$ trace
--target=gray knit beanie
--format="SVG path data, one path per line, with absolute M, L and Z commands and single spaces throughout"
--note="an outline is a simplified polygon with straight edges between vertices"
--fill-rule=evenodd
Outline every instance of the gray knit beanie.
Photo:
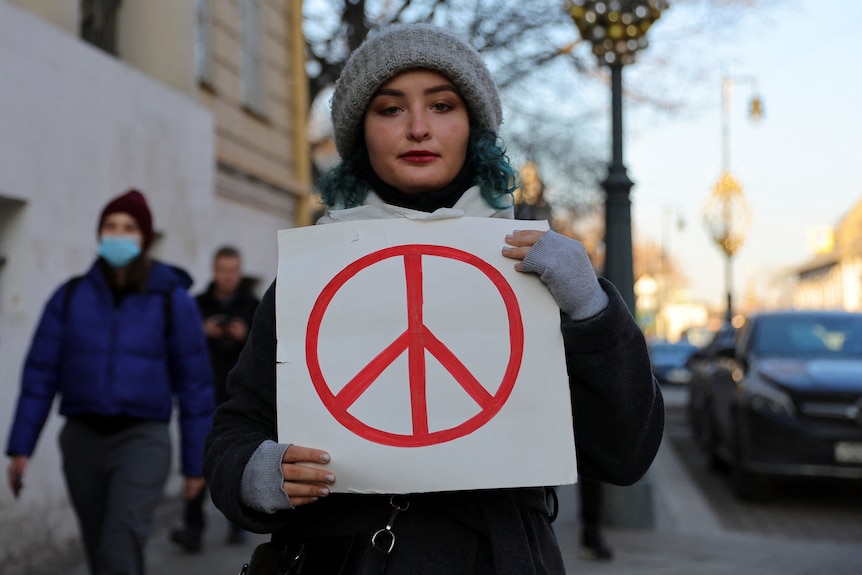
M 337 150 L 342 158 L 348 157 L 356 148 L 367 106 L 378 89 L 391 78 L 401 72 L 419 68 L 429 69 L 445 75 L 460 92 L 467 105 L 471 124 L 497 133 L 502 120 L 502 109 L 496 85 L 479 53 L 466 42 L 444 29 L 428 24 L 399 24 L 387 27 L 369 37 L 354 52 L 348 60 L 336 84 L 331 103 L 331 116 Z

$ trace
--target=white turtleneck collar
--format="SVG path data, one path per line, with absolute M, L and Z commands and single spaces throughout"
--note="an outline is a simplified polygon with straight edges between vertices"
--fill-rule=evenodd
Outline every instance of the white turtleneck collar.
M 429 213 L 384 203 L 373 191 L 369 193 L 362 206 L 344 209 L 327 209 L 324 215 L 318 220 L 317 224 L 375 219 L 402 218 L 417 220 L 430 220 L 463 217 L 485 217 L 513 219 L 514 215 L 514 210 L 512 205 L 502 209 L 495 208 L 487 204 L 481 195 L 479 186 L 473 186 L 466 190 L 459 200 L 450 208 L 441 208 Z

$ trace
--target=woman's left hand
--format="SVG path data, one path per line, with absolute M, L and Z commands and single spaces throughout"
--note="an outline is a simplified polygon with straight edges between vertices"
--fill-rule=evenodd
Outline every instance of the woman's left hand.
M 577 321 L 591 317 L 602 311 L 608 305 L 608 296 L 600 285 L 584 245 L 580 242 L 554 232 L 531 230 L 520 230 L 506 236 L 505 241 L 507 245 L 502 250 L 503 256 L 520 261 L 514 266 L 517 272 L 536 273 L 550 291 L 561 310 L 570 318 Z
M 184 481 L 184 499 L 189 500 L 194 499 L 206 485 L 205 479 L 202 477 L 186 477 Z
M 502 253 L 506 257 L 520 261 L 515 265 L 515 269 L 521 273 L 523 270 L 523 261 L 534 244 L 536 244 L 546 232 L 535 230 L 517 230 L 506 236 L 505 240 L 508 245 L 503 248 Z

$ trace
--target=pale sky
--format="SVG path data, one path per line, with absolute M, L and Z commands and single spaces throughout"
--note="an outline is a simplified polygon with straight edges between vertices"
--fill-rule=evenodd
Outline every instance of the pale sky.
M 753 216 L 745 243 L 733 258 L 734 302 L 741 302 L 747 282 L 766 282 L 776 272 L 805 263 L 811 256 L 806 244 L 806 232 L 818 226 L 834 226 L 862 196 L 862 3 L 855 0 L 786 0 L 770 10 L 768 19 L 747 19 L 732 28 L 727 42 L 704 44 L 692 37 L 691 48 L 722 62 L 706 81 L 715 84 L 711 99 L 699 112 L 678 117 L 646 118 L 650 113 L 636 109 L 625 113 L 625 161 L 630 178 L 636 182 L 632 192 L 632 215 L 636 235 L 664 244 L 690 280 L 690 295 L 696 299 L 723 306 L 725 300 L 724 255 L 710 238 L 703 223 L 702 210 L 721 170 L 721 67 L 730 78 L 739 78 L 730 97 L 729 126 L 730 170 L 742 186 Z M 746 106 L 753 89 L 741 79 L 748 76 L 757 77 L 757 90 L 764 102 L 765 116 L 757 125 L 749 121 Z M 675 24 L 674 19 L 686 17 L 684 10 L 675 11 L 673 5 L 650 32 L 651 46 L 659 45 Z M 670 224 L 670 213 L 686 222 L 682 232 Z

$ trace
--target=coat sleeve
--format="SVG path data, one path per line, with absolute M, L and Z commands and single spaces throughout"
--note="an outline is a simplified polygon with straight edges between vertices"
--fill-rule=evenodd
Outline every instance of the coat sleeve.
M 229 399 L 218 406 L 214 417 L 212 429 L 206 441 L 204 467 L 213 502 L 230 520 L 254 532 L 265 533 L 274 531 L 286 525 L 292 517 L 292 511 L 281 511 L 271 515 L 258 512 L 242 504 L 240 494 L 243 473 L 250 458 L 259 445 L 266 440 L 277 441 L 276 396 L 275 282 L 266 292 L 257 310 L 249 337 L 236 365 L 228 376 L 227 385 Z
M 562 328 L 571 392 L 579 473 L 588 478 L 619 485 L 629 485 L 640 479 L 646 472 L 654 459 L 663 435 L 664 407 L 660 389 L 653 375 L 644 336 L 614 286 L 605 279 L 599 281 L 609 296 L 609 304 L 600 314 L 582 321 L 573 321 L 563 317 Z
M 45 307 L 32 339 L 22 372 L 21 387 L 7 446 L 7 454 L 31 456 L 51 409 L 54 398 L 59 389 L 63 338 L 63 304 L 69 283 L 66 283 L 54 292 Z
M 215 403 L 215 388 L 200 315 L 193 299 L 185 290 L 178 288 L 165 297 L 171 297 L 169 345 L 171 350 L 169 355 L 171 383 L 179 405 L 179 421 L 181 438 L 182 472 L 185 477 L 199 477 L 203 475 L 203 449 L 205 439 L 210 429 Z

